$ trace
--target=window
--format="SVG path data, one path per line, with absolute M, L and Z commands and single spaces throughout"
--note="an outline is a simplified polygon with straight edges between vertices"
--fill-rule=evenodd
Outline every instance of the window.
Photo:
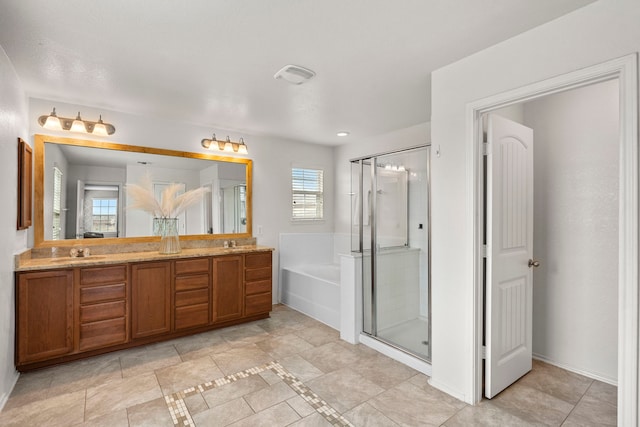
M 61 213 L 62 209 L 61 205 L 62 179 L 62 172 L 56 167 L 54 167 L 53 180 L 53 204 L 52 209 L 53 213 L 52 226 L 52 240 L 61 240 Z
M 292 220 L 319 220 L 323 219 L 323 170 L 314 169 L 292 168 Z
M 92 211 L 91 232 L 117 232 L 117 199 L 111 198 L 94 198 L 92 201 Z

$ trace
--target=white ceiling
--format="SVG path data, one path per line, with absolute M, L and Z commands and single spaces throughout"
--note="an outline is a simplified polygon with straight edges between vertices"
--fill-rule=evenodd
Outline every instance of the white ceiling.
M 430 75 L 431 71 L 586 5 L 595 0 L 188 0 L 64 0 L 0 0 L 0 43 L 13 64 L 29 96 L 155 117 L 173 117 L 180 121 L 241 132 L 278 136 L 315 143 L 337 144 L 376 135 L 430 120 Z M 298 87 L 272 78 L 274 73 L 286 64 L 302 65 L 318 73 L 314 79 Z M 352 132 L 346 139 L 334 135 L 342 129 Z

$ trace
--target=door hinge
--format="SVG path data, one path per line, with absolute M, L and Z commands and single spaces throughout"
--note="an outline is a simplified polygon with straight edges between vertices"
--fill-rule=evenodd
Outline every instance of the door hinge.
M 482 245 L 481 252 L 482 250 L 482 257 L 487 258 L 488 256 L 488 246 L 486 245 Z
M 484 360 L 487 358 L 487 350 L 486 346 L 482 346 L 481 353 L 483 361 Z
M 483 142 L 482 145 L 482 152 L 484 156 L 486 156 L 490 154 L 490 146 L 488 142 Z

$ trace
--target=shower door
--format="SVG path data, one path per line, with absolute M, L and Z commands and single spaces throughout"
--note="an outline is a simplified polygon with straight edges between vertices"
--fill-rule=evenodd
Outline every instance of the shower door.
M 428 204 L 429 184 L 429 168 L 428 147 L 359 159 L 352 162 L 352 192 L 354 196 L 352 221 L 353 249 L 362 254 L 363 312 L 363 331 L 377 339 L 426 360 L 430 359 L 429 332 L 429 208 Z

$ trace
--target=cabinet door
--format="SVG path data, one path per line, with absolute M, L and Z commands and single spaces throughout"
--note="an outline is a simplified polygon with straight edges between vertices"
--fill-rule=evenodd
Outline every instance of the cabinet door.
M 42 360 L 71 353 L 73 349 L 73 270 L 54 270 L 28 273 L 22 273 L 18 274 L 17 311 L 18 335 L 17 364 Z
M 131 303 L 132 327 L 132 338 L 139 338 L 171 332 L 171 269 L 170 262 L 162 262 L 139 263 L 131 265 L 131 283 L 132 299 Z
M 243 314 L 243 304 L 244 300 L 243 285 L 243 259 L 241 255 L 235 256 L 213 257 L 213 321 L 218 322 L 240 318 Z

